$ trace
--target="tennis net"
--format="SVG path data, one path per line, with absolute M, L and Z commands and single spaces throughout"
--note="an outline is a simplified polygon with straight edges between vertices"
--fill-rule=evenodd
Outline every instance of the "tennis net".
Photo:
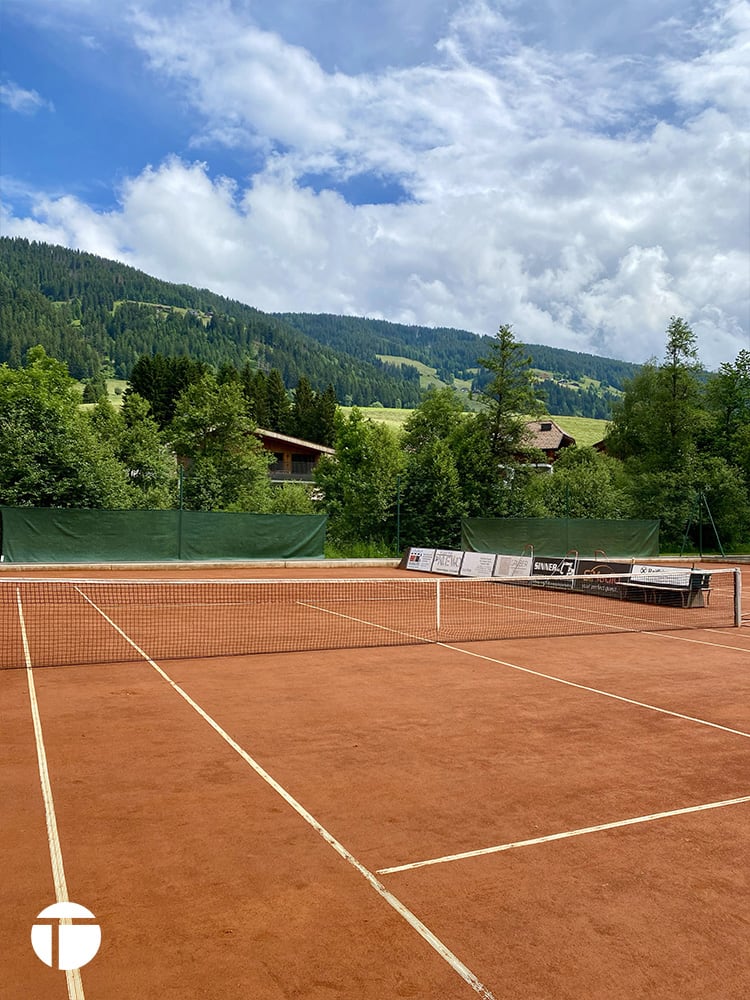
M 739 624 L 739 570 L 718 570 L 703 576 L 698 587 L 671 586 L 668 577 L 657 586 L 633 583 L 630 577 L 428 578 L 195 581 L 0 579 L 0 668 L 114 662 L 142 659 L 144 655 L 157 660 L 441 642 L 452 643 L 511 638 L 721 627 Z

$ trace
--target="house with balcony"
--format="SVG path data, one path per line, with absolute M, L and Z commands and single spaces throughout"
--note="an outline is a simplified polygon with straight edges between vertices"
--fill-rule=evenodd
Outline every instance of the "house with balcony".
M 323 455 L 333 456 L 336 452 L 331 448 L 274 431 L 258 428 L 254 432 L 262 443 L 265 449 L 273 455 L 275 460 L 269 467 L 269 476 L 272 482 L 312 482 L 315 466 Z

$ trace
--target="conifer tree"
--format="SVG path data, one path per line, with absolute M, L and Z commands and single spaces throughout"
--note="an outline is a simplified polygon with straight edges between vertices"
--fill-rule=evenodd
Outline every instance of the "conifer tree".
M 499 464 L 512 465 L 528 445 L 528 431 L 526 425 L 528 419 L 542 412 L 542 402 L 535 388 L 530 357 L 524 353 L 523 345 L 516 341 L 511 325 L 504 324 L 500 327 L 494 341 L 490 343 L 490 355 L 477 360 L 491 375 L 490 381 L 482 388 L 481 394 L 486 405 L 486 425 L 491 452 Z
M 283 382 L 281 374 L 278 369 L 272 369 L 266 379 L 266 399 L 268 422 L 267 429 L 286 434 L 290 433 L 292 416 L 292 407 Z
M 317 398 L 306 376 L 300 376 L 295 392 L 291 416 L 291 428 L 294 435 L 305 440 L 317 442 L 318 438 L 318 413 Z

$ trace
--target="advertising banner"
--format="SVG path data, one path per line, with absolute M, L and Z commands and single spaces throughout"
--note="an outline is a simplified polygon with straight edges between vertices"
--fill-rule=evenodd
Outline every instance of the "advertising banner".
M 494 553 L 465 552 L 463 555 L 463 560 L 461 564 L 461 576 L 480 577 L 490 577 L 493 575 L 496 558 Z
M 678 587 L 690 587 L 691 570 L 664 565 L 656 565 L 634 564 L 631 571 L 631 580 L 635 583 L 645 583 L 652 582 L 656 584 Z
M 567 577 L 575 574 L 578 560 L 573 557 L 534 557 L 532 564 L 532 575 L 553 576 Z
M 586 578 L 577 581 L 577 588 L 585 592 L 602 596 L 618 598 L 622 597 L 622 589 L 623 575 L 631 573 L 632 561 L 612 560 L 580 559 L 578 563 L 577 573 Z
M 464 553 L 462 551 L 442 550 L 437 549 L 435 552 L 432 568 L 433 572 L 457 576 L 460 574 L 462 561 Z
M 494 573 L 495 577 L 530 577 L 532 570 L 532 558 L 528 556 L 497 555 Z
M 574 585 L 573 576 L 576 572 L 577 559 L 573 557 L 539 557 L 535 556 L 532 561 L 532 584 L 534 577 L 551 577 L 558 578 L 552 584 L 548 583 L 545 585 L 563 589 L 573 589 Z
M 402 560 L 402 568 L 427 572 L 431 572 L 435 554 L 435 550 L 431 548 L 410 548 L 407 553 L 405 561 Z

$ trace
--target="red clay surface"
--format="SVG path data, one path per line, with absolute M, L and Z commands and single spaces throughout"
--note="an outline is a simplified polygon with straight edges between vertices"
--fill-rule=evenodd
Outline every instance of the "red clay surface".
M 191 706 L 149 662 L 33 670 L 69 895 L 95 913 L 104 935 L 98 956 L 80 972 L 86 998 L 385 1000 L 404 997 L 450 1000 L 482 995 L 515 1000 L 740 999 L 750 995 L 748 849 L 750 800 L 697 811 L 696 807 L 750 797 L 750 628 L 474 643 L 170 661 L 158 665 L 194 702 Z M 26 670 L 0 670 L 2 769 L 0 780 L 0 838 L 3 879 L 0 891 L 1 997 L 54 1000 L 68 996 L 64 973 L 46 968 L 33 953 L 28 934 L 38 912 L 55 900 Z M 476 979 L 473 986 L 282 796 L 290 796 L 434 935 Z M 386 874 L 386 869 L 684 809 L 694 811 Z M 280 786 L 274 789 L 237 751 L 238 746 Z M 385 576 L 398 570 L 355 568 L 348 576 Z M 236 744 L 232 748 L 196 709 L 198 705 Z M 280 576 L 320 575 L 293 568 Z

